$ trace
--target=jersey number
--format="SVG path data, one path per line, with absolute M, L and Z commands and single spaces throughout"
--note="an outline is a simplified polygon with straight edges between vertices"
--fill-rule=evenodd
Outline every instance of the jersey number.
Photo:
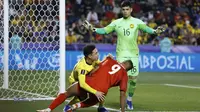
M 130 34 L 130 33 L 129 29 L 125 29 L 124 27 L 123 31 L 124 29 L 124 36 L 129 36 Z
M 114 74 L 120 70 L 122 68 L 117 64 L 116 64 L 112 66 L 111 69 L 112 71 L 107 72 L 112 75 L 113 74 Z

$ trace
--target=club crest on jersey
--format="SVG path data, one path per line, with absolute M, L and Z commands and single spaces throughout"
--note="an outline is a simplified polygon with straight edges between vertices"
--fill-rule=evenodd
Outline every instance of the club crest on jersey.
M 130 28 L 134 28 L 134 24 L 130 24 Z
M 86 71 L 85 70 L 81 70 L 81 74 L 84 75 Z

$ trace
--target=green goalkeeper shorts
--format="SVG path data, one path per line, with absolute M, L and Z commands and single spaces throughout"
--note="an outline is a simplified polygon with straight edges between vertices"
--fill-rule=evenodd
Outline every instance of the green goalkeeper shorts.
M 139 57 L 118 57 L 117 60 L 118 62 L 122 62 L 126 60 L 131 60 L 133 64 L 133 69 L 129 70 L 128 72 L 128 76 L 138 76 L 139 72 Z

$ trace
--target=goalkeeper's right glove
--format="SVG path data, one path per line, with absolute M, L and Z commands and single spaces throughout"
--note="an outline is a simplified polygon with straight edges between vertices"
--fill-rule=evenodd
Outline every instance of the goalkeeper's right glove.
M 95 32 L 95 27 L 94 29 L 93 25 L 91 25 L 86 19 L 82 25 L 88 30 L 92 30 L 90 31 Z
M 159 26 L 155 31 L 156 34 L 160 34 L 164 32 L 165 30 L 165 28 L 161 26 Z

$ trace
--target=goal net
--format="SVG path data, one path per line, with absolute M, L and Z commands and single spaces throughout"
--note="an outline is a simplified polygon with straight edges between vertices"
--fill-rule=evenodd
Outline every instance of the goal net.
M 13 99 L 17 100 L 30 99 L 48 99 L 56 96 L 60 89 L 60 49 L 61 51 L 60 43 L 62 40 L 60 39 L 59 10 L 59 0 L 8 0 L 7 4 L 8 8 L 8 33 L 8 44 L 5 40 L 4 33 L 5 27 L 4 14 L 6 10 L 4 6 L 6 1 L 0 0 L 0 38 L 1 42 L 0 51 L 0 99 L 3 100 Z M 5 64 L 6 58 L 5 49 L 8 49 L 8 65 Z M 7 44 L 8 48 L 5 48 Z M 9 70 L 5 70 L 6 67 Z M 9 71 L 6 73 L 4 72 Z M 65 85 L 65 83 L 62 84 Z

